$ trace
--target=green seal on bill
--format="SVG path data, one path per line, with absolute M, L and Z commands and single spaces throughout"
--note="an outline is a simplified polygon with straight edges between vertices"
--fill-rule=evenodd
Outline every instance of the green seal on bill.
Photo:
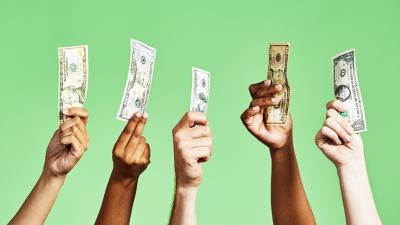
M 340 112 L 340 115 L 343 117 L 347 117 L 348 116 L 348 112 Z

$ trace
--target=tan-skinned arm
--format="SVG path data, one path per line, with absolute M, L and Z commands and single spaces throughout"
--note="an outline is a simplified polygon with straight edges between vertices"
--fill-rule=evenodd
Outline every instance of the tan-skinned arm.
M 79 108 L 71 108 L 63 113 L 71 118 L 63 123 L 58 130 L 56 130 L 47 148 L 45 162 L 42 173 L 38 181 L 29 195 L 17 213 L 9 223 L 9 225 L 40 225 L 44 223 L 51 209 L 66 178 L 67 173 L 72 169 L 83 155 L 88 147 L 89 136 L 86 129 L 86 125 L 88 117 L 88 113 L 85 109 Z
M 113 149 L 113 169 L 106 190 L 101 208 L 95 224 L 98 225 L 112 225 L 116 224 L 121 225 L 128 225 L 130 220 L 137 187 L 140 174 L 145 170 L 150 162 L 150 146 L 146 143 L 146 139 L 142 135 L 143 130 L 147 120 L 147 116 L 136 112 L 132 117 L 122 132 Z
M 273 221 L 275 225 L 312 225 L 316 223 L 302 183 L 293 146 L 292 129 L 292 121 L 290 115 L 285 125 L 267 125 L 264 116 L 267 107 L 277 105 L 280 101 L 275 94 L 282 90 L 282 85 L 271 85 L 271 80 L 267 80 L 254 84 L 250 85 L 249 89 L 252 99 L 250 105 L 241 116 L 242 122 L 250 133 L 269 148 L 272 161 L 271 192 L 271 200 Z

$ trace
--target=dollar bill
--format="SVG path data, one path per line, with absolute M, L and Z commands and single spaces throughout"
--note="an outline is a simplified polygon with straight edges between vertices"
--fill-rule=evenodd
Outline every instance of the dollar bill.
M 129 72 L 119 110 L 117 115 L 117 119 L 124 121 L 129 120 L 134 113 L 138 111 L 144 114 L 146 108 L 151 87 L 153 73 L 153 69 L 155 61 L 156 55 L 156 49 L 153 48 L 139 41 L 131 39 L 130 42 L 131 47 Z
M 63 111 L 71 107 L 82 107 L 87 95 L 88 81 L 88 48 L 87 44 L 82 46 L 60 47 L 58 50 L 59 72 L 59 115 L 60 123 L 64 123 L 67 118 L 64 116 Z
M 276 106 L 271 106 L 267 108 L 265 115 L 267 124 L 286 124 L 288 117 L 289 110 L 290 90 L 287 78 L 287 70 L 288 56 L 290 44 L 288 43 L 270 43 L 269 48 L 269 59 L 267 75 L 267 79 L 270 79 L 273 86 L 278 84 L 282 85 L 282 90 L 274 96 L 281 100 Z
M 362 132 L 367 130 L 367 128 L 363 104 L 357 76 L 356 68 L 355 49 L 351 49 L 337 55 L 332 58 L 334 81 L 334 88 L 335 98 L 339 100 L 345 104 L 347 108 L 348 112 L 341 112 L 341 115 L 346 118 L 353 128 L 356 133 Z
M 207 113 L 209 97 L 210 85 L 210 81 L 211 77 L 210 73 L 204 70 L 196 68 L 192 68 L 192 89 L 191 98 L 190 111 L 195 111 L 200 112 Z

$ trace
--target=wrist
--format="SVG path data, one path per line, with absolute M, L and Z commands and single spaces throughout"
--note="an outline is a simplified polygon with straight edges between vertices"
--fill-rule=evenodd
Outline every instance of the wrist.
M 291 156 L 294 151 L 294 148 L 292 138 L 290 137 L 282 146 L 276 147 L 269 147 L 271 157 L 274 158 L 286 158 L 290 156 Z
M 355 162 L 345 164 L 345 165 L 336 166 L 338 174 L 340 177 L 349 176 L 356 177 L 365 176 L 367 173 L 366 166 L 364 162 L 360 162 L 354 161 Z
M 41 175 L 39 179 L 39 183 L 46 185 L 57 186 L 61 187 L 64 183 L 66 178 L 66 175 L 54 175 L 54 174 L 49 172 L 45 170 L 44 170 Z
M 198 187 L 181 186 L 177 185 L 176 187 L 176 191 L 175 195 L 178 196 L 190 199 L 195 199 L 196 196 L 198 191 Z
M 137 183 L 139 178 L 139 174 L 138 176 L 131 176 L 133 175 L 128 176 L 125 174 L 120 172 L 119 170 L 113 169 L 110 177 L 110 181 L 114 182 L 115 183 L 119 183 L 125 186 L 129 186 L 133 185 Z

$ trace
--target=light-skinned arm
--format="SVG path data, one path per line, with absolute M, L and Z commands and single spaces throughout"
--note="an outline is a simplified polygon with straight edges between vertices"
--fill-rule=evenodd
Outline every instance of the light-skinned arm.
M 67 173 L 75 166 L 88 147 L 89 136 L 86 129 L 86 125 L 88 117 L 88 113 L 85 109 L 79 108 L 71 108 L 63 113 L 71 118 L 63 123 L 58 130 L 56 130 L 47 148 L 44 167 L 41 175 L 38 181 L 29 195 L 17 213 L 9 223 L 9 225 L 40 225 L 44 223 L 49 213 L 66 178 Z
M 271 192 L 271 199 L 273 222 L 276 225 L 311 225 L 316 224 L 311 207 L 310 206 L 301 180 L 293 144 L 292 131 L 292 121 L 290 115 L 285 125 L 267 125 L 265 115 L 266 107 L 279 105 L 280 99 L 275 95 L 282 90 L 282 85 L 271 85 L 271 80 L 266 80 L 259 83 L 250 85 L 249 89 L 252 100 L 248 109 L 242 114 L 241 119 L 246 128 L 252 135 L 269 148 L 272 161 Z
M 140 174 L 145 170 L 150 162 L 150 146 L 146 143 L 146 139 L 142 135 L 147 119 L 147 114 L 135 113 L 125 127 L 114 146 L 112 154 L 113 162 L 113 168 L 106 190 L 101 208 L 95 224 L 98 225 L 112 225 L 116 224 L 121 225 L 128 225 L 130 221 L 134 199 L 135 199 L 136 191 Z
M 345 212 L 347 225 L 381 225 L 382 223 L 376 208 L 370 186 L 365 162 L 363 142 L 360 135 L 355 133 L 353 129 L 346 119 L 341 116 L 339 112 L 346 112 L 347 110 L 344 104 L 337 100 L 326 103 L 327 108 L 326 119 L 322 127 L 317 134 L 315 140 L 317 146 L 324 154 L 336 167 L 339 178 L 340 185 Z
M 170 225 L 196 225 L 196 197 L 202 178 L 202 163 L 208 161 L 211 155 L 212 138 L 211 133 L 206 116 L 202 113 L 198 112 L 187 112 L 173 130 L 174 156 L 174 160 L 176 180 L 176 187 L 174 203 L 169 224 Z

